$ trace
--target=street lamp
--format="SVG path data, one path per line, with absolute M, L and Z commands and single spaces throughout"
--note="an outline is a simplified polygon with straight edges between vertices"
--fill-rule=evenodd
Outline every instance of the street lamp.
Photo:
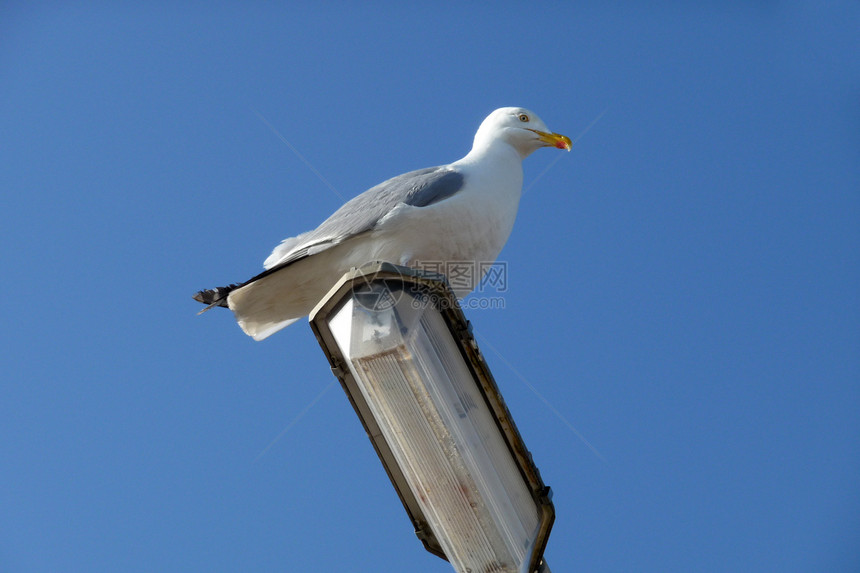
M 542 557 L 554 518 L 550 489 L 545 486 L 515 425 L 457 301 L 443 275 L 382 263 L 374 263 L 346 273 L 310 314 L 311 327 L 364 426 L 426 550 L 448 560 L 458 573 L 529 573 L 549 571 Z

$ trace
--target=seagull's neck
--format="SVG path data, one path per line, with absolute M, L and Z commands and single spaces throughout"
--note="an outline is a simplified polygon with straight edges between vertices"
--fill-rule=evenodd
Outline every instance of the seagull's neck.
M 463 166 L 479 164 L 503 162 L 512 162 L 521 165 L 523 158 L 521 154 L 512 146 L 506 142 L 499 140 L 493 140 L 488 142 L 482 141 L 476 141 L 470 152 L 456 163 Z
M 464 173 L 468 180 L 477 184 L 472 188 L 482 190 L 479 194 L 488 193 L 492 195 L 494 203 L 498 206 L 503 205 L 511 220 L 505 226 L 513 226 L 513 220 L 521 194 L 523 177 L 522 156 L 515 148 L 504 142 L 496 140 L 485 146 L 474 146 L 470 153 L 452 165 Z

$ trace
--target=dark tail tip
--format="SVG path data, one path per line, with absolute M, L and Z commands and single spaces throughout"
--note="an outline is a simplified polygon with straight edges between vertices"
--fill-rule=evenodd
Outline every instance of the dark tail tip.
M 240 286 L 237 284 L 232 284 L 225 287 L 219 287 L 211 289 L 202 290 L 193 295 L 194 300 L 195 300 L 210 307 L 215 306 L 228 307 L 227 300 L 228 294 Z

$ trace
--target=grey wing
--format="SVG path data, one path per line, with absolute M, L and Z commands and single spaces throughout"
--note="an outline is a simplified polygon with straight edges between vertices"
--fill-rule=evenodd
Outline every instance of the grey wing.
M 420 176 L 415 176 L 408 180 L 409 190 L 406 194 L 405 204 L 417 207 L 424 207 L 437 203 L 454 195 L 462 188 L 464 181 L 464 175 L 460 172 L 447 167 L 436 168 L 409 173 L 400 177 L 405 177 L 427 171 Z
M 463 187 L 464 175 L 448 166 L 442 166 L 418 170 L 397 176 L 377 185 L 347 202 L 316 229 L 294 238 L 286 239 L 263 263 L 266 269 L 284 265 L 326 249 L 354 236 L 371 230 L 397 205 L 401 203 L 417 207 L 425 207 L 439 202 L 452 196 Z
M 413 171 L 390 179 L 366 191 L 345 204 L 315 230 L 284 240 L 264 262 L 265 271 L 242 283 L 198 292 L 193 298 L 208 305 L 202 312 L 214 306 L 226 306 L 229 293 L 263 278 L 299 260 L 331 247 L 359 234 L 370 231 L 397 205 L 401 203 L 416 207 L 425 207 L 442 201 L 454 195 L 463 187 L 464 175 L 449 166 L 442 166 Z

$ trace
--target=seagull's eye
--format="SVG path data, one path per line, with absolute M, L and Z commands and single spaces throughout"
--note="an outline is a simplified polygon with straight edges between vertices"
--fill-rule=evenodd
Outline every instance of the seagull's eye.
M 529 121 L 529 117 L 527 114 L 523 113 L 518 115 L 518 117 L 521 122 L 527 122 Z

